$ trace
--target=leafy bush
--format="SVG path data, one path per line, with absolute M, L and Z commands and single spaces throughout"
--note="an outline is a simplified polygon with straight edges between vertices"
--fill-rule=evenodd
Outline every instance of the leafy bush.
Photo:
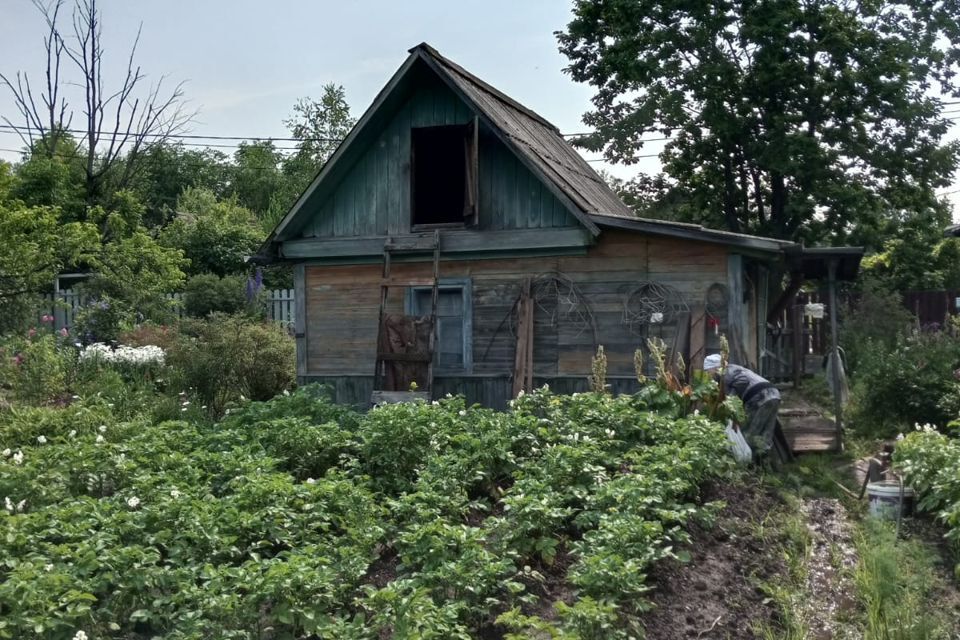
M 135 314 L 132 308 L 123 302 L 104 295 L 96 299 L 92 299 L 77 311 L 74 323 L 74 331 L 86 342 L 112 342 L 117 341 L 122 333 L 135 325 Z
M 69 335 L 66 331 L 54 334 L 49 327 L 39 329 L 30 329 L 26 335 L 7 339 L 2 348 L 3 360 L 0 364 L 0 381 L 12 389 L 14 398 L 26 404 L 40 404 L 55 400 L 61 399 L 67 392 L 76 356 L 75 350 L 68 342 Z
M 121 334 L 118 341 L 124 344 L 137 347 L 149 345 L 157 346 L 167 352 L 176 340 L 178 332 L 176 325 L 157 324 L 148 321 L 139 324 L 132 329 Z
M 907 480 L 920 496 L 918 508 L 935 513 L 949 529 L 946 535 L 956 550 L 960 551 L 960 440 L 949 438 L 926 425 L 909 434 L 897 444 L 894 455 L 894 463 L 904 474 Z M 955 568 L 956 575 L 960 580 L 960 563 Z
M 900 335 L 892 349 L 877 348 L 862 360 L 854 383 L 851 419 L 859 429 L 879 437 L 885 437 L 916 423 L 931 423 L 942 426 L 957 416 L 960 409 L 954 372 L 960 364 L 960 339 L 948 331 Z
M 847 305 L 839 314 L 842 321 L 840 331 L 839 342 L 843 347 L 847 371 L 855 377 L 861 366 L 865 365 L 873 355 L 879 352 L 892 350 L 900 337 L 911 329 L 915 319 L 911 313 L 903 307 L 902 299 L 899 294 L 886 288 L 874 279 L 867 279 L 864 283 L 855 304 Z
M 235 314 L 244 311 L 248 303 L 245 294 L 246 279 L 241 276 L 228 276 L 220 277 L 214 274 L 207 273 L 194 276 L 188 280 L 184 292 L 184 309 L 187 315 L 198 318 L 202 318 L 216 312 L 228 314 Z
M 212 415 L 221 416 L 229 403 L 238 401 L 243 397 L 255 400 L 267 400 L 289 388 L 295 382 L 295 346 L 293 341 L 279 325 L 268 322 L 256 322 L 242 316 L 214 314 L 205 319 L 184 323 L 178 339 L 167 356 L 177 375 L 180 388 L 196 394 Z

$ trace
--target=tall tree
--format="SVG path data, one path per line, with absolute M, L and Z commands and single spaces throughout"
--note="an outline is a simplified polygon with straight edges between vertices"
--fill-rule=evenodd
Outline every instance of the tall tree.
M 182 83 L 167 91 L 164 76 L 151 85 L 146 85 L 146 76 L 135 60 L 140 35 L 138 31 L 128 54 L 124 78 L 118 86 L 107 89 L 103 71 L 104 50 L 100 12 L 96 0 L 75 0 L 70 24 L 64 28 L 62 16 L 66 0 L 33 1 L 45 18 L 47 29 L 44 37 L 45 53 L 45 86 L 40 89 L 38 102 L 29 75 L 19 71 L 13 76 L 0 74 L 0 82 L 10 90 L 22 119 L 19 125 L 5 118 L 5 122 L 16 130 L 28 147 L 52 157 L 61 151 L 61 138 L 72 130 L 74 111 L 64 91 L 69 85 L 81 89 L 83 122 L 73 150 L 84 155 L 85 197 L 89 206 L 109 193 L 104 184 L 110 181 L 112 190 L 126 188 L 142 165 L 142 157 L 155 145 L 162 144 L 184 129 L 194 115 L 184 109 Z M 64 62 L 71 65 L 78 77 L 68 79 L 62 76 Z
M 735 231 L 752 231 L 786 238 L 829 237 L 842 242 L 860 221 L 876 226 L 883 217 L 944 209 L 934 192 L 949 183 L 960 149 L 942 141 L 950 123 L 943 115 L 942 95 L 960 96 L 955 79 L 960 53 L 960 5 L 954 0 L 932 3 L 921 0 L 719 0 L 697 3 L 674 0 L 576 0 L 573 20 L 557 35 L 572 78 L 595 86 L 594 109 L 583 118 L 596 132 L 580 141 L 615 162 L 634 163 L 649 133 L 669 137 L 661 156 L 668 176 L 682 193 L 687 216 Z
M 298 138 L 297 150 L 282 161 L 282 172 L 285 178 L 282 188 L 273 194 L 268 213 L 262 219 L 265 228 L 272 229 L 309 185 L 320 169 L 350 132 L 357 121 L 351 114 L 343 86 L 329 83 L 324 86 L 319 100 L 307 97 L 299 99 L 294 106 L 292 116 L 284 121 L 292 137 Z
M 307 97 L 299 99 L 293 109 L 293 116 L 284 122 L 293 137 L 299 139 L 298 150 L 291 159 L 308 163 L 316 170 L 329 158 L 354 126 L 356 121 L 351 114 L 343 86 L 330 83 L 323 86 L 323 92 L 319 101 Z

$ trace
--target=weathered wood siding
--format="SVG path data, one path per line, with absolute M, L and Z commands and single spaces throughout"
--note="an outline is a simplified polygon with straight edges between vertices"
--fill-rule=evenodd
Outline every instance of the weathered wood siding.
M 436 76 L 425 77 L 375 141 L 357 161 L 302 231 L 304 237 L 343 237 L 385 235 L 409 232 L 411 215 L 411 127 L 466 124 L 475 114 Z M 565 207 L 499 140 L 481 126 L 479 153 L 479 206 L 478 225 L 480 229 L 519 229 L 574 226 L 579 223 Z
M 535 319 L 534 369 L 538 381 L 578 387 L 590 372 L 591 358 L 598 344 L 603 344 L 608 357 L 610 377 L 622 376 L 627 385 L 634 374 L 633 353 L 645 340 L 622 321 L 624 297 L 642 280 L 672 285 L 690 305 L 702 302 L 711 283 L 727 283 L 728 249 L 717 245 L 610 231 L 604 233 L 586 255 L 441 262 L 442 278 L 471 278 L 473 315 L 473 369 L 438 381 L 436 392 L 447 392 L 449 385 L 480 385 L 482 390 L 470 388 L 470 395 L 489 405 L 490 396 L 509 395 L 509 375 L 513 368 L 515 343 L 510 312 L 524 278 L 557 272 L 572 281 L 586 304 L 577 310 L 594 318 L 588 325 L 567 320 L 550 323 L 555 311 L 549 304 L 538 306 Z M 373 371 L 380 274 L 380 265 L 306 266 L 305 271 L 306 308 L 306 376 L 313 379 L 361 376 L 349 384 L 354 388 Z M 393 276 L 429 277 L 430 266 L 428 262 L 394 263 Z M 398 287 L 390 292 L 389 309 L 402 312 L 405 291 Z M 665 327 L 651 331 L 668 342 L 673 339 L 671 328 Z

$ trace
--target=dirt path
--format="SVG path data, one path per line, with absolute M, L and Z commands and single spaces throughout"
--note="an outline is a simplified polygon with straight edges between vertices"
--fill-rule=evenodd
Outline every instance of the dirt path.
M 804 625 L 808 629 L 811 640 L 836 640 L 862 637 L 853 620 L 857 606 L 853 577 L 858 561 L 853 534 L 854 528 L 842 503 L 835 498 L 811 498 L 803 501 L 801 507 L 810 537 L 810 548 L 807 565 L 806 597 L 800 612 Z

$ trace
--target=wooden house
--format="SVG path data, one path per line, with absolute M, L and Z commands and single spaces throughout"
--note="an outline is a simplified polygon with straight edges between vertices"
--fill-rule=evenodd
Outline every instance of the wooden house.
M 767 275 L 781 267 L 792 242 L 706 229 L 696 225 L 637 218 L 548 121 L 447 59 L 426 44 L 416 46 L 323 169 L 267 239 L 259 258 L 292 263 L 295 272 L 297 364 L 300 382 L 329 382 L 341 402 L 367 404 L 375 388 L 404 391 L 412 381 L 435 396 L 462 393 L 470 401 L 501 408 L 520 386 L 549 384 L 561 393 L 587 388 L 592 356 L 602 344 L 608 359 L 608 381 L 616 392 L 636 387 L 634 354 L 653 337 L 694 365 L 719 347 L 720 334 L 730 337 L 736 361 L 756 364 L 765 337 Z

